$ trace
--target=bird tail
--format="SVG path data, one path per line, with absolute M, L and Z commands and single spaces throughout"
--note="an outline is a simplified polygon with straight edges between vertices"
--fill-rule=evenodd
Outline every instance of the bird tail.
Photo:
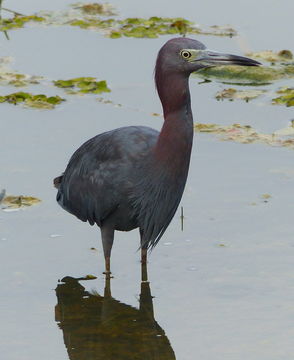
M 60 185 L 62 181 L 63 175 L 62 175 L 58 177 L 56 177 L 53 181 L 54 187 L 58 189 L 59 189 Z

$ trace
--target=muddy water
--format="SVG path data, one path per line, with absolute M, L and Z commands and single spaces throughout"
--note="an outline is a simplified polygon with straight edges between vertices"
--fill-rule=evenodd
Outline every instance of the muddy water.
M 231 142 L 222 142 L 212 135 L 196 135 L 189 178 L 182 204 L 184 211 L 184 231 L 182 231 L 179 211 L 149 261 L 149 286 L 141 286 L 137 231 L 116 234 L 112 258 L 114 279 L 105 287 L 103 275 L 103 258 L 98 229 L 80 222 L 57 206 L 51 178 L 61 173 L 71 154 L 82 142 L 96 134 L 120 126 L 138 124 L 160 128 L 163 120 L 150 114 L 161 111 L 152 80 L 154 61 L 158 49 L 169 37 L 149 40 L 126 38 L 116 40 L 106 39 L 97 33 L 68 27 L 28 27 L 10 33 L 10 41 L 1 38 L 1 56 L 12 56 L 15 60 L 13 67 L 22 73 L 42 75 L 50 80 L 82 76 L 93 76 L 107 80 L 112 91 L 107 98 L 124 106 L 120 107 L 98 103 L 95 96 L 69 97 L 67 102 L 54 110 L 42 111 L 1 103 L 1 130 L 0 187 L 12 194 L 34 195 L 43 200 L 41 204 L 23 211 L 0 213 L 0 260 L 1 264 L 0 333 L 1 359 L 9 360 L 120 359 L 229 359 L 288 360 L 293 353 L 294 315 L 293 300 L 294 296 L 293 185 L 293 150 L 256 144 L 243 145 Z M 231 1 L 216 5 L 213 13 L 210 5 L 187 1 L 168 3 L 164 1 L 148 2 L 139 7 L 132 2 L 115 3 L 123 16 L 182 16 L 207 25 L 230 23 L 242 35 L 238 38 L 199 37 L 209 48 L 228 52 L 241 53 L 246 46 L 253 50 L 291 48 L 293 3 L 289 0 L 281 4 L 265 1 L 246 3 L 246 7 Z M 293 108 L 271 106 L 267 97 L 250 102 L 217 102 L 214 98 L 215 93 L 226 86 L 215 82 L 199 85 L 197 79 L 190 80 L 195 121 L 206 122 L 250 124 L 262 132 L 271 132 L 286 126 L 293 117 Z M 5 6 L 27 13 L 41 10 L 65 7 L 69 2 L 11 1 Z M 54 95 L 64 95 L 63 91 L 51 86 L 38 85 L 27 90 Z M 73 280 L 88 274 L 97 276 L 96 280 Z M 16 91 L 11 87 L 0 87 L 1 95 Z M 270 199 L 263 199 L 262 194 L 271 194 Z M 287 82 L 273 84 L 273 89 Z

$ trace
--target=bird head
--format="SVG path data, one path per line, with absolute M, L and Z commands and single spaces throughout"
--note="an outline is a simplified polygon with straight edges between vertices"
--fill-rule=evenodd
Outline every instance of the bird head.
M 257 66 L 261 64 L 260 63 L 252 59 L 246 57 L 222 53 L 206 49 L 205 45 L 195 39 L 183 38 L 175 38 L 168 41 L 165 44 L 160 50 L 157 58 L 156 69 L 159 68 L 163 72 L 177 72 L 184 73 L 188 75 L 191 73 L 201 69 L 214 66 L 225 65 Z

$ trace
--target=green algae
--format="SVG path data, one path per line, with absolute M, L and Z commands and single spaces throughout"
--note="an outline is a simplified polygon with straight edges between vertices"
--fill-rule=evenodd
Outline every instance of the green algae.
M 233 36 L 237 34 L 235 30 L 229 26 L 220 26 L 214 25 L 209 27 L 205 27 L 180 17 L 171 18 L 154 16 L 147 18 L 141 18 L 137 17 L 122 19 L 117 18 L 116 13 L 112 5 L 99 3 L 78 3 L 71 5 L 70 9 L 64 12 L 58 11 L 43 11 L 37 14 L 25 16 L 15 13 L 14 17 L 6 19 L 0 19 L 0 30 L 5 31 L 22 27 L 29 22 L 42 23 L 48 25 L 69 25 L 92 30 L 101 31 L 104 35 L 114 39 L 122 37 L 149 38 L 156 38 L 162 35 L 180 34 L 181 35 L 196 34 L 222 36 Z
M 231 28 L 213 26 L 205 30 L 200 28 L 199 26 L 188 20 L 183 18 L 166 18 L 154 16 L 146 19 L 142 18 L 128 18 L 121 20 L 112 18 L 108 19 L 88 18 L 72 20 L 69 24 L 73 26 L 78 26 L 84 29 L 102 29 L 106 31 L 106 35 L 112 38 L 119 38 L 123 36 L 127 37 L 144 38 L 156 38 L 161 35 L 167 35 L 178 34 L 182 35 L 191 34 L 205 34 L 223 36 L 232 36 L 237 33 Z
M 181 18 L 167 18 L 151 17 L 147 19 L 139 18 L 127 18 L 123 20 L 109 19 L 99 19 L 93 18 L 74 20 L 69 23 L 73 26 L 78 26 L 84 29 L 102 29 L 107 31 L 106 35 L 112 38 L 119 38 L 123 36 L 127 37 L 144 38 L 156 38 L 160 35 L 171 34 L 182 34 L 191 33 L 192 27 L 190 22 Z M 197 29 L 193 28 L 193 32 Z
M 216 100 L 221 100 L 228 99 L 229 101 L 238 100 L 243 100 L 247 102 L 260 96 L 266 92 L 266 90 L 251 89 L 249 90 L 238 90 L 234 88 L 228 88 L 218 92 L 215 96 Z M 275 92 L 280 95 L 272 100 L 272 104 L 276 104 L 283 105 L 288 106 L 286 107 L 294 106 L 294 88 L 284 87 Z
M 286 65 L 285 64 L 284 69 L 285 74 L 289 76 L 290 77 L 294 77 L 294 65 L 292 65 L 288 64 L 290 65 Z
M 83 13 L 87 15 L 94 15 L 111 16 L 116 15 L 114 8 L 111 4 L 105 3 L 89 3 L 85 4 L 81 3 L 77 3 L 72 5 L 70 5 L 74 8 L 79 10 Z
M 39 16 L 35 15 L 26 16 L 16 15 L 14 17 L 10 18 L 1 18 L 0 21 L 0 31 L 7 31 L 15 29 L 21 28 L 26 24 L 29 22 L 34 22 L 39 23 L 45 21 L 44 17 Z
M 220 140 L 225 141 L 233 141 L 239 143 L 245 144 L 249 144 L 256 143 L 263 144 L 275 147 L 286 147 L 294 150 L 294 136 L 292 136 L 285 138 L 285 134 L 279 134 L 279 130 L 271 134 L 267 134 L 261 133 L 252 127 L 248 125 L 234 124 L 228 126 L 211 123 L 206 124 L 200 123 L 194 124 L 194 131 L 202 133 L 210 133 L 218 135 Z M 287 135 L 293 135 L 290 131 Z M 290 124 L 290 129 L 292 126 Z
M 1 208 L 5 210 L 6 209 L 12 209 L 17 210 L 17 209 L 29 207 L 37 204 L 41 202 L 41 200 L 35 197 L 29 196 L 17 195 L 19 196 L 10 195 L 9 196 L 3 196 L 3 198 L 1 201 Z M 5 195 L 5 191 L 4 190 L 4 195 Z
M 174 34 L 186 35 L 187 34 L 203 34 L 219 36 L 233 36 L 237 34 L 235 30 L 228 26 L 217 26 L 203 27 L 188 20 L 180 17 L 171 18 L 154 16 L 147 18 L 142 18 L 136 17 L 123 19 L 119 19 L 116 15 L 110 4 L 88 3 L 90 4 L 74 4 L 68 11 L 64 12 L 57 11 L 55 12 L 42 12 L 38 15 L 44 18 L 47 25 L 69 25 L 91 30 L 101 31 L 106 36 L 115 39 L 122 37 L 149 38 L 156 38 L 161 35 Z
M 34 84 L 39 84 L 41 78 L 43 77 L 36 76 L 32 76 L 24 74 L 15 73 L 11 72 L 7 72 L 1 73 L 0 71 L 0 84 L 3 85 L 11 85 L 17 87 L 23 87 Z
M 271 50 L 264 50 L 266 51 L 254 52 L 246 53 L 246 56 L 248 56 L 258 60 L 261 60 L 273 63 L 282 62 L 288 62 L 293 60 L 293 53 L 289 50 L 282 50 L 278 52 L 275 52 Z
M 117 31 L 122 35 L 127 37 L 148 38 L 155 38 L 160 35 L 173 34 L 184 34 L 191 33 L 192 29 L 196 31 L 196 29 L 192 27 L 192 23 L 189 21 L 182 18 L 170 18 L 150 17 L 149 19 L 137 18 L 128 18 L 124 20 L 119 20 L 119 27 Z
M 99 94 L 112 91 L 108 88 L 106 80 L 102 80 L 98 81 L 93 77 L 78 77 L 80 78 L 76 78 L 65 80 L 58 80 L 53 82 L 55 86 L 65 89 L 68 93 L 73 94 Z
M 275 104 L 286 105 L 287 107 L 294 106 L 294 88 L 292 88 L 284 87 L 277 91 L 277 94 L 282 94 L 282 95 L 273 99 L 272 98 L 272 103 Z
M 199 70 L 193 74 L 195 75 L 193 76 L 210 80 L 217 80 L 225 83 L 247 85 L 261 85 L 268 84 L 274 81 L 285 78 L 294 78 L 294 70 L 292 66 L 270 67 L 261 66 L 259 67 L 249 67 L 233 65 L 226 65 L 224 66 L 218 66 Z
M 58 96 L 53 96 L 47 97 L 46 95 L 42 94 L 35 95 L 25 92 L 16 92 L 18 93 L 13 93 L 8 95 L 0 96 L 0 103 L 4 103 L 5 102 L 16 105 L 18 104 L 22 104 L 28 107 L 42 109 L 52 109 L 57 105 L 66 100 Z
M 243 100 L 247 102 L 260 96 L 266 92 L 265 90 L 258 90 L 254 89 L 246 90 L 238 90 L 234 88 L 229 88 L 218 92 L 215 96 L 216 100 L 221 100 L 228 99 L 229 101 L 238 100 Z
M 103 19 L 92 18 L 85 20 L 81 19 L 77 19 L 71 20 L 68 24 L 72 26 L 77 26 L 83 29 L 93 29 L 91 30 L 98 29 L 105 30 L 109 29 L 109 31 L 112 31 L 112 27 L 115 26 L 116 22 L 115 19 Z
M 9 85 L 17 87 L 22 87 L 34 84 L 38 84 L 42 78 L 43 77 L 31 75 L 25 74 L 21 74 L 12 70 L 10 66 L 11 61 L 12 63 L 12 58 L 10 57 L 4 57 L 0 58 L 0 85 Z

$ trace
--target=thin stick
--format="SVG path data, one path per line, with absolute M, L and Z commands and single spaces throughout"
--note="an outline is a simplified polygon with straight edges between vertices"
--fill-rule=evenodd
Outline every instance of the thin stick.
M 181 206 L 181 217 L 180 215 L 181 221 L 181 231 L 185 230 L 184 229 L 184 213 L 183 206 Z
M 2 7 L 2 10 L 9 12 L 15 14 L 13 15 L 26 16 L 24 14 L 11 10 L 6 8 Z M 0 1 L 0 7 L 1 5 L 1 4 L 3 0 Z
M 5 29 L 3 32 L 7 40 L 10 40 L 8 33 Z

